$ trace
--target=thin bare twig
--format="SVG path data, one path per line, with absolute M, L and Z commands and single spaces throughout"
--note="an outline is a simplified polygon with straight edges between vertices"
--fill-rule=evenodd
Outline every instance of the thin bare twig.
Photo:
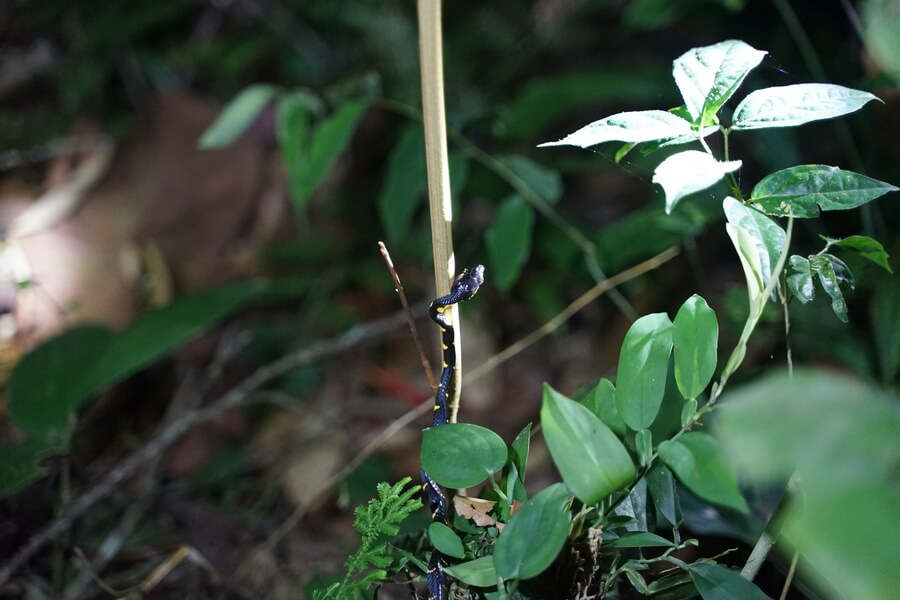
M 437 386 L 432 367 L 420 339 L 413 315 L 409 305 L 401 282 L 388 251 L 384 243 L 379 241 L 378 246 L 394 282 L 395 288 L 407 318 L 408 324 L 429 384 L 433 391 Z

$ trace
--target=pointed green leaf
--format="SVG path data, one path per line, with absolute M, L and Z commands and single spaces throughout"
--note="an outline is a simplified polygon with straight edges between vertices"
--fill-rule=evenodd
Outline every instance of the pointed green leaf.
M 843 262 L 829 254 L 810 256 L 810 269 L 817 274 L 822 287 L 831 299 L 833 312 L 844 323 L 848 322 L 847 306 L 840 288 L 840 283 L 847 280 L 850 271 Z M 853 284 L 852 275 L 848 282 L 852 290 Z
M 244 133 L 276 94 L 276 88 L 270 85 L 262 84 L 256 84 L 244 89 L 228 103 L 212 125 L 205 131 L 198 142 L 198 146 L 203 149 L 216 149 L 229 145 Z
M 452 529 L 442 522 L 432 522 L 428 528 L 428 536 L 434 548 L 446 556 L 457 558 L 465 558 L 465 551 L 462 541 L 459 537 Z
M 747 284 L 751 315 L 759 304 L 759 300 L 765 289 L 760 256 L 756 238 L 742 228 L 730 223 L 726 223 L 726 230 L 739 256 Z
M 695 150 L 689 150 L 674 154 L 661 162 L 656 168 L 652 179 L 653 183 L 658 184 L 663 188 L 666 198 L 666 212 L 670 213 L 680 200 L 689 195 L 709 188 L 717 183 L 727 174 L 737 170 L 742 165 L 741 161 L 730 161 L 720 162 L 708 153 Z
M 685 486 L 700 497 L 708 501 L 746 513 L 748 508 L 738 488 L 736 475 L 715 438 L 703 432 L 688 432 L 675 439 L 662 442 L 658 449 L 659 455 L 665 463 L 678 477 Z
M 635 431 L 649 427 L 655 419 L 661 404 L 665 388 L 669 358 L 672 348 L 672 323 L 664 313 L 657 313 L 642 317 L 633 323 L 626 335 L 621 348 L 617 376 L 616 400 L 619 413 L 627 425 Z
M 646 111 L 623 112 L 591 123 L 555 142 L 550 142 L 539 145 L 541 147 L 568 145 L 586 148 L 610 141 L 617 141 L 635 143 L 681 137 L 685 136 L 689 139 L 696 139 L 690 122 L 666 111 L 658 110 L 648 110 Z
M 727 197 L 723 202 L 723 208 L 728 222 L 738 226 L 752 236 L 757 243 L 763 284 L 768 285 L 772 272 L 783 250 L 786 238 L 786 232 L 773 220 L 754 208 L 743 204 L 732 197 Z
M 280 99 L 278 103 L 277 118 L 277 131 L 283 159 L 286 169 L 289 188 L 293 197 L 302 192 L 303 181 L 302 175 L 305 169 L 305 164 L 310 135 L 310 120 L 311 110 L 307 95 L 300 94 L 287 96 Z
M 520 479 L 524 484 L 528 456 L 529 452 L 532 427 L 530 421 L 526 426 L 515 438 L 510 446 L 509 455 L 509 460 L 517 469 Z
M 878 98 L 870 93 L 832 84 L 819 84 L 811 83 L 767 88 L 751 92 L 736 108 L 733 118 L 732 130 L 748 130 L 773 127 L 792 127 L 819 120 L 834 118 L 854 112 L 869 102 Z
M 555 560 L 565 543 L 568 533 L 570 515 L 566 508 L 569 496 L 564 485 L 556 483 L 540 492 L 521 507 L 507 524 L 498 537 L 494 550 L 494 563 L 497 575 L 504 580 L 521 579 L 528 579 L 539 575 Z
M 520 195 L 525 195 L 520 186 L 527 188 L 547 203 L 552 205 L 556 203 L 562 195 L 563 187 L 559 173 L 542 165 L 527 157 L 519 155 L 498 156 L 497 159 L 505 168 L 509 170 L 518 182 L 514 187 Z
M 613 384 L 608 378 L 602 378 L 590 393 L 588 393 L 581 402 L 598 417 L 611 429 L 622 437 L 626 432 L 627 426 L 619 414 L 616 402 L 616 392 Z
M 670 470 L 657 461 L 652 467 L 646 476 L 648 491 L 658 514 L 662 515 L 670 524 L 674 525 L 679 522 L 677 512 L 674 479 Z
M 468 585 L 476 587 L 491 587 L 497 585 L 497 576 L 494 564 L 494 556 L 488 555 L 463 563 L 446 567 L 444 569 L 450 576 Z
M 492 275 L 492 280 L 497 288 L 506 294 L 518 279 L 522 268 L 527 261 L 531 251 L 532 231 L 534 220 L 534 210 L 518 194 L 506 199 L 499 208 L 493 222 L 485 234 L 485 242 L 488 253 Z
M 875 263 L 890 273 L 894 273 L 893 272 L 888 260 L 889 256 L 880 242 L 868 236 L 857 235 L 853 235 L 846 238 L 836 241 L 834 245 L 852 250 L 858 253 L 862 256 Z
M 646 466 L 650 461 L 653 452 L 652 449 L 652 435 L 649 429 L 641 429 L 635 433 L 635 447 L 638 454 L 641 466 Z
M 768 214 L 776 216 L 786 216 L 791 213 L 794 217 L 808 218 L 818 217 L 820 209 L 826 211 L 851 209 L 865 204 L 889 192 L 898 191 L 897 187 L 854 172 L 824 165 L 802 165 L 775 172 L 764 178 L 755 186 L 752 192 L 750 202 Z
M 792 272 L 786 278 L 788 287 L 792 294 L 796 297 L 803 303 L 807 303 L 815 298 L 815 289 L 812 277 L 811 267 L 808 259 L 802 257 L 797 255 L 793 255 L 789 258 Z
M 421 450 L 421 464 L 432 479 L 441 485 L 452 488 L 463 488 L 477 485 L 502 468 L 506 461 L 507 455 L 506 445 L 498 435 L 489 429 L 468 423 L 457 423 L 444 425 L 424 430 Z
M 41 458 L 56 451 L 64 450 L 61 446 L 50 441 L 35 437 L 32 437 L 22 442 L 0 447 L 0 498 L 7 496 L 46 476 L 46 469 L 39 464 Z
M 711 562 L 698 562 L 690 565 L 690 574 L 696 588 L 703 600 L 772 600 L 764 593 L 752 582 L 742 577 L 740 573 Z
M 648 532 L 639 532 L 635 533 L 627 533 L 616 539 L 608 543 L 603 543 L 603 548 L 633 548 L 656 547 L 667 547 L 671 548 L 676 546 L 672 542 L 656 534 Z
M 673 323 L 674 365 L 676 382 L 680 392 L 685 399 L 696 399 L 708 385 L 714 373 L 717 360 L 718 326 L 716 315 L 703 298 L 694 294 L 680 308 Z
M 422 205 L 426 186 L 426 169 L 423 131 L 421 125 L 411 125 L 404 130 L 389 154 L 385 181 L 378 199 L 379 215 L 388 240 L 393 243 L 409 233 L 409 226 L 416 209 Z
M 635 469 L 626 449 L 612 431 L 598 418 L 585 407 L 563 396 L 545 384 L 541 414 L 544 436 L 552 457 L 565 482 L 578 498 L 586 504 L 592 504 L 627 485 L 635 476 Z
M 712 45 L 690 50 L 675 60 L 673 66 L 673 76 L 687 107 L 695 122 L 704 126 L 713 123 L 716 113 L 734 93 L 743 81 L 747 74 L 760 63 L 767 53 L 753 48 L 744 42 L 736 40 L 729 40 Z

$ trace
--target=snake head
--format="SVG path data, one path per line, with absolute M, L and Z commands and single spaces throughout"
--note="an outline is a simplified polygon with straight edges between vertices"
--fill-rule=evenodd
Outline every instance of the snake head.
M 465 269 L 464 269 L 454 282 L 451 289 L 451 295 L 459 299 L 457 301 L 464 301 L 473 297 L 484 281 L 484 273 L 485 269 L 483 265 L 479 264 Z

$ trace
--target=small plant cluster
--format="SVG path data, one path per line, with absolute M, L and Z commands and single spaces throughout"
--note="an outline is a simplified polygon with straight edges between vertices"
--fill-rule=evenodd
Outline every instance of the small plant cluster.
M 674 62 L 673 75 L 685 103 L 677 109 L 620 113 L 593 123 L 548 146 L 572 145 L 584 148 L 607 142 L 620 142 L 619 158 L 640 145 L 643 152 L 667 152 L 652 176 L 665 192 L 667 214 L 697 193 L 707 194 L 724 179 L 730 191 L 721 201 L 727 230 L 746 276 L 750 309 L 741 336 L 723 365 L 719 364 L 717 315 L 700 295 L 686 299 L 672 321 L 664 312 L 637 318 L 625 336 L 614 381 L 603 379 L 576 401 L 545 384 L 540 415 L 542 433 L 562 480 L 529 497 L 525 486 L 532 427 L 525 427 L 508 447 L 496 433 L 472 423 L 450 424 L 424 432 L 421 465 L 437 483 L 448 488 L 485 488 L 478 498 L 455 496 L 452 527 L 432 523 L 426 532 L 431 545 L 452 561 L 446 569 L 459 593 L 471 598 L 614 598 L 630 593 L 663 598 L 767 598 L 751 580 L 709 558 L 686 563 L 677 552 L 698 542 L 682 537 L 684 489 L 725 517 L 751 514 L 738 482 L 736 463 L 744 476 L 758 482 L 784 481 L 795 471 L 808 486 L 802 510 L 792 504 L 782 518 L 792 543 L 802 548 L 813 567 L 828 570 L 832 589 L 849 597 L 888 597 L 890 568 L 875 553 L 891 554 L 880 520 L 898 523 L 889 478 L 892 453 L 869 452 L 855 444 L 849 435 L 848 393 L 873 397 L 862 420 L 881 419 L 879 441 L 896 450 L 886 432 L 900 422 L 895 405 L 872 390 L 835 376 L 799 373 L 794 377 L 767 379 L 735 395 L 720 412 L 718 401 L 730 377 L 742 363 L 750 337 L 770 300 L 810 302 L 819 283 L 839 320 L 848 320 L 841 286 L 854 286 L 847 263 L 827 251 L 835 247 L 855 252 L 890 271 L 886 252 L 876 240 L 863 236 L 827 240 L 823 251 L 805 256 L 790 253 L 794 219 L 818 217 L 820 211 L 853 209 L 898 188 L 860 174 L 825 165 L 799 165 L 767 175 L 745 197 L 734 175 L 742 163 L 729 157 L 728 140 L 733 133 L 772 127 L 790 127 L 852 113 L 876 97 L 866 92 L 825 84 L 792 85 L 751 91 L 734 109 L 728 127 L 723 122 L 722 109 L 766 54 L 736 40 L 690 50 Z M 874 539 L 875 551 L 829 538 L 820 519 L 837 515 Z M 807 396 L 812 389 L 817 403 L 832 439 L 846 441 L 838 457 L 807 429 L 819 415 Z M 861 485 L 870 495 L 848 494 L 824 483 L 836 464 L 850 486 Z M 724 157 L 717 159 L 706 140 L 717 132 L 724 137 Z M 721 435 L 695 430 L 714 413 Z M 862 453 L 872 467 L 865 475 L 849 467 Z M 386 575 L 383 558 L 366 551 L 379 578 Z M 766 425 L 772 411 L 779 410 L 778 424 Z M 871 564 L 847 553 L 862 550 Z M 364 535 L 364 549 L 374 543 Z M 689 143 L 701 149 L 681 149 Z

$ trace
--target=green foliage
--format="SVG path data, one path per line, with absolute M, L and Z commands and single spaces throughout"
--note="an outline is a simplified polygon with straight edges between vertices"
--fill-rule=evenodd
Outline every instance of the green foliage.
M 378 484 L 377 489 L 378 495 L 363 506 L 358 507 L 355 512 L 354 527 L 361 536 L 361 545 L 348 559 L 345 564 L 345 575 L 343 581 L 332 585 L 326 591 L 317 591 L 314 595 L 315 600 L 348 600 L 356 598 L 375 584 L 388 580 L 389 570 L 396 561 L 389 551 L 389 543 L 384 539 L 396 537 L 400 530 L 400 526 L 409 515 L 422 506 L 421 500 L 413 497 L 419 492 L 418 486 L 409 486 L 411 478 L 407 476 L 392 486 L 384 482 Z
M 499 470 L 506 462 L 508 453 L 505 443 L 496 433 L 483 427 L 465 423 L 452 423 L 429 429 L 424 432 L 421 453 L 421 465 L 438 484 L 454 488 L 464 488 L 479 484 Z

